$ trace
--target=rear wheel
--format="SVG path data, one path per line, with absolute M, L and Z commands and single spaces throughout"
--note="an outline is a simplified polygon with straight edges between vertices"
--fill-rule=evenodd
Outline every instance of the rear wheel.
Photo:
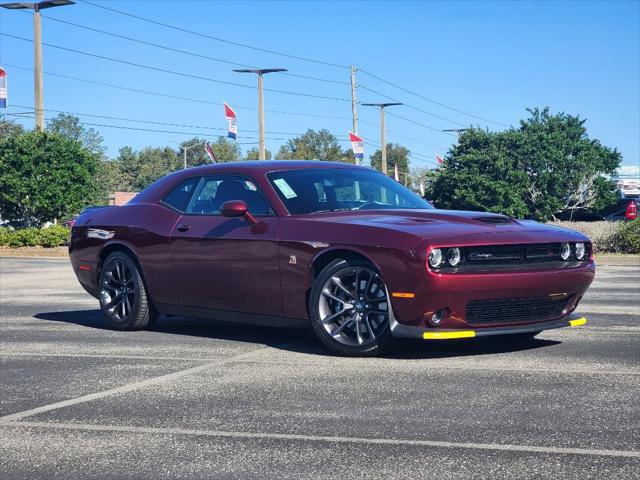
M 156 321 L 158 316 L 150 302 L 139 268 L 130 256 L 122 252 L 114 252 L 108 256 L 102 267 L 99 280 L 100 290 L 100 305 L 108 325 L 116 330 L 134 330 L 143 329 Z
M 309 310 L 313 329 L 323 344 L 337 354 L 349 356 L 374 356 L 388 350 L 393 345 L 390 329 L 390 308 L 385 283 L 377 271 L 370 263 L 360 260 L 336 260 L 323 269 L 314 282 L 311 292 Z

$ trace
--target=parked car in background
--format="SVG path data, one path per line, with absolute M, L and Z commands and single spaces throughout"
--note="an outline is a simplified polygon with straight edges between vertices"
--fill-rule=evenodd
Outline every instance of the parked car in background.
M 577 210 L 573 212 L 566 212 L 558 216 L 558 220 L 585 221 L 631 221 L 637 219 L 638 198 L 621 198 L 615 203 L 599 211 L 583 210 Z
M 509 334 L 513 340 L 531 338 L 543 330 L 584 324 L 586 320 L 572 314 L 596 273 L 588 237 L 572 230 L 490 213 L 438 210 L 393 179 L 371 169 L 342 163 L 289 161 L 262 161 L 219 164 L 181 170 L 159 180 L 123 206 L 86 210 L 73 225 L 69 249 L 71 262 L 81 285 L 99 301 L 108 325 L 121 331 L 149 327 L 161 313 L 272 325 L 311 325 L 318 338 L 334 352 L 345 355 L 376 355 L 390 348 L 394 336 L 438 340 Z

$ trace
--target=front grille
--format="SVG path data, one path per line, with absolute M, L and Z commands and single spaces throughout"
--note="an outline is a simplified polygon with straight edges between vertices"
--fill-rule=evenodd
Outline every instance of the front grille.
M 484 265 L 512 263 L 535 263 L 555 261 L 561 261 L 560 254 L 560 243 L 555 244 L 524 245 L 502 246 L 490 246 L 468 247 L 463 248 L 463 252 L 467 264 Z
M 509 323 L 550 320 L 561 317 L 562 313 L 568 302 L 569 298 L 565 297 L 561 298 L 541 297 L 531 297 L 529 298 L 512 298 L 492 300 L 480 300 L 467 303 L 465 314 L 465 319 L 468 323 L 475 324 L 482 324 L 486 323 L 490 324 Z

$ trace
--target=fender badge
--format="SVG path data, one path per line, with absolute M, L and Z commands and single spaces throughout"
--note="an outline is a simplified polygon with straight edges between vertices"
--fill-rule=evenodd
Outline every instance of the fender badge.
M 290 255 L 289 260 L 289 264 L 297 264 L 297 259 L 296 255 Z

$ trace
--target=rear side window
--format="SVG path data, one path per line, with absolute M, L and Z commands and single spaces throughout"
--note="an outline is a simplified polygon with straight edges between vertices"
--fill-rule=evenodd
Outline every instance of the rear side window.
M 272 210 L 262 194 L 258 190 L 257 186 L 249 179 L 241 176 L 223 175 L 206 177 L 197 189 L 195 194 L 188 207 L 186 212 L 192 214 L 219 215 L 222 204 L 231 200 L 239 200 L 244 201 L 247 205 L 249 212 L 257 216 L 273 214 Z
M 163 202 L 181 212 L 185 212 L 190 202 L 194 192 L 202 177 L 192 177 L 182 182 L 163 198 Z

